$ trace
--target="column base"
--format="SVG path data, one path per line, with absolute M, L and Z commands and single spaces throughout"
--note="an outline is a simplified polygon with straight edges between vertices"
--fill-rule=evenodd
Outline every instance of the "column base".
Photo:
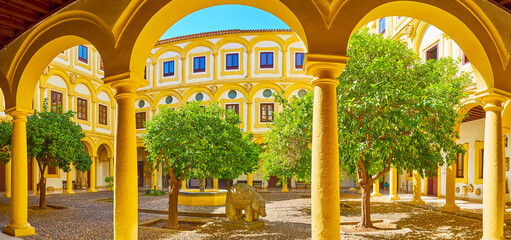
M 35 228 L 31 226 L 27 222 L 28 227 L 20 228 L 13 227 L 13 226 L 9 224 L 10 225 L 3 226 L 3 232 L 12 236 L 23 236 L 34 235 L 35 233 Z
M 392 201 L 399 200 L 400 200 L 400 197 L 396 195 L 392 195 L 387 198 Z
M 91 189 L 87 190 L 87 192 L 91 192 L 94 193 L 98 191 L 95 189 Z
M 441 207 L 441 210 L 450 212 L 459 211 L 460 209 L 460 207 L 456 205 L 443 205 L 445 206 Z
M 422 199 L 416 200 L 418 199 L 413 199 L 408 203 L 415 205 L 424 205 L 425 203 Z
M 351 192 L 356 191 L 358 190 L 355 188 L 350 188 L 349 191 L 353 191 Z
M 287 188 L 286 189 L 282 189 L 281 192 L 284 193 L 288 193 L 289 191 Z
M 66 194 L 72 195 L 76 193 L 72 190 L 66 190 L 65 193 Z
M 11 196 L 11 194 L 6 192 L 3 194 L 3 197 L 10 198 Z
M 378 192 L 374 192 L 370 194 L 372 195 L 370 196 L 377 197 L 382 196 L 382 194 Z

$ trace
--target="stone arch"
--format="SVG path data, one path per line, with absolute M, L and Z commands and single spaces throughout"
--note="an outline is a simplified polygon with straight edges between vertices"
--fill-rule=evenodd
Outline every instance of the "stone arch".
M 283 51 L 285 46 L 284 40 L 281 38 L 277 36 L 273 35 L 259 35 L 250 40 L 248 48 L 251 50 L 253 49 L 256 44 L 262 41 L 271 41 L 277 43 L 279 46 L 281 51 Z
M 72 86 L 70 79 L 70 75 L 66 72 L 60 69 L 56 68 L 51 68 L 48 74 L 44 75 L 41 77 L 39 82 L 41 87 L 47 87 L 47 82 L 50 77 L 56 75 L 62 78 L 66 85 L 66 88 L 70 91 L 74 89 Z
M 94 98 L 97 102 L 97 95 L 102 91 L 106 93 L 109 99 L 111 104 L 113 104 L 112 107 L 116 107 L 114 106 L 116 102 L 114 98 L 114 95 L 111 88 L 104 86 L 106 85 L 100 85 L 96 90 L 96 95 L 95 93 Z
M 108 71 L 111 62 L 115 60 L 115 52 L 113 36 L 107 25 L 98 17 L 90 12 L 75 10 L 55 15 L 36 26 L 29 34 L 16 53 L 9 68 L 8 79 L 10 82 L 12 92 L 6 93 L 6 102 L 9 107 L 18 107 L 26 109 L 31 109 L 31 100 L 25 96 L 32 96 L 37 82 L 46 67 L 61 51 L 80 44 L 91 44 L 100 52 L 105 64 L 105 71 Z
M 218 41 L 215 45 L 216 52 L 217 51 L 218 51 L 225 45 L 229 43 L 238 43 L 243 46 L 246 48 L 244 49 L 248 49 L 249 43 L 246 39 L 239 36 L 227 36 Z
M 338 32 L 335 45 L 329 44 L 323 46 L 317 42 L 309 42 L 310 47 L 309 51 L 314 53 L 329 52 L 345 55 L 349 34 L 345 31 L 349 28 L 354 31 L 371 21 L 382 17 L 393 16 L 402 16 L 415 18 L 433 25 L 447 34 L 454 39 L 471 60 L 472 65 L 476 67 L 484 78 L 484 82 L 478 84 L 478 91 L 495 88 L 511 90 L 511 84 L 502 81 L 506 73 L 503 69 L 504 56 L 508 56 L 504 42 L 490 19 L 478 5 L 470 1 L 459 1 L 455 2 L 449 1 L 434 0 L 427 3 L 419 1 L 388 1 L 384 2 L 366 1 L 349 1 L 341 7 L 330 24 L 330 31 Z M 336 50 L 329 50 L 324 48 L 336 48 Z M 341 16 L 351 16 L 350 19 Z
M 189 97 L 195 93 L 199 93 L 199 92 L 207 94 L 210 98 L 210 99 L 215 100 L 214 94 L 210 91 L 212 90 L 206 87 L 197 87 L 195 88 L 191 88 L 184 93 L 183 96 L 183 103 L 180 105 L 184 105 L 189 98 Z
M 169 96 L 171 96 L 175 98 L 179 101 L 180 104 L 183 104 L 184 102 L 184 101 L 181 95 L 178 91 L 170 89 L 168 90 L 161 91 L 155 96 L 154 100 L 155 104 L 158 104 L 161 100 L 163 98 Z
M 287 98 L 289 98 L 292 92 L 299 89 L 305 89 L 309 91 L 312 91 L 313 89 L 311 85 L 307 83 L 297 83 L 293 84 L 285 89 L 285 93 L 284 93 Z
M 97 96 L 97 92 L 95 88 L 91 82 L 91 81 L 86 79 L 82 77 L 78 77 L 73 87 L 72 91 L 75 92 L 75 89 L 78 84 L 82 84 L 86 86 L 90 93 L 91 98 L 95 98 L 93 97 Z
M 139 93 L 138 95 L 137 93 L 137 97 L 135 101 L 136 102 L 140 100 L 144 100 L 148 102 L 151 109 L 155 109 L 155 103 L 152 98 L 151 99 L 148 95 Z
M 101 139 L 96 143 L 97 147 L 96 152 L 98 152 L 100 147 L 103 145 L 107 153 L 108 158 L 113 158 L 114 155 L 113 154 L 114 149 L 113 144 L 109 141 L 104 139 Z
M 166 46 L 159 49 L 154 53 L 154 61 L 157 61 L 160 57 L 163 54 L 167 52 L 172 51 L 177 53 L 181 56 L 179 57 L 184 57 L 184 50 L 181 48 L 175 45 L 169 45 L 171 46 Z
M 220 97 L 225 92 L 232 90 L 236 90 L 242 93 L 247 99 L 248 102 L 250 94 L 246 89 L 246 88 L 238 84 L 224 84 L 218 89 L 215 95 L 215 101 L 218 102 Z
M 96 145 L 95 145 L 93 140 L 89 137 L 86 137 L 82 139 L 82 142 L 85 146 L 88 154 L 92 157 L 97 155 L 97 149 Z
M 280 92 L 284 89 L 278 85 L 273 83 L 261 83 L 263 84 L 258 84 L 253 87 L 250 92 L 249 98 L 252 99 L 254 98 L 257 93 L 258 92 L 263 89 L 268 88 L 269 88 L 275 91 Z
M 163 34 L 168 29 L 175 23 L 186 16 L 201 9 L 219 5 L 232 4 L 244 5 L 254 7 L 269 12 L 282 20 L 298 34 L 307 47 L 307 41 L 304 29 L 298 18 L 286 4 L 278 0 L 255 1 L 247 0 L 194 1 L 192 5 L 189 0 L 175 0 L 170 2 L 148 1 L 137 0 L 131 2 L 114 26 L 113 31 L 114 35 L 119 37 L 118 45 L 122 56 L 129 56 L 125 59 L 122 59 L 119 63 L 120 66 L 129 66 L 129 69 L 125 69 L 119 73 L 129 71 L 141 71 L 147 57 L 158 40 Z M 291 4 L 292 7 L 303 8 L 303 5 L 313 8 L 314 4 L 308 1 L 298 6 Z M 141 72 L 135 73 L 142 76 Z
M 186 45 L 183 49 L 184 56 L 187 56 L 190 51 L 197 47 L 205 47 L 211 50 L 212 53 L 216 53 L 215 45 L 209 41 L 205 40 L 196 40 L 198 41 L 194 41 Z

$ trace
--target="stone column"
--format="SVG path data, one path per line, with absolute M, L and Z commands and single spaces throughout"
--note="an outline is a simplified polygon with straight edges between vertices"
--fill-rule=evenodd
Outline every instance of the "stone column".
M 247 52 L 247 75 L 246 75 L 248 79 L 252 78 L 252 49 L 248 49 L 246 50 Z
M 97 192 L 96 185 L 96 161 L 97 157 L 98 156 L 94 155 L 92 156 L 91 157 L 92 163 L 90 166 L 90 184 L 88 192 Z
M 112 158 L 107 159 L 109 160 L 109 176 L 114 176 L 114 159 Z
M 11 166 L 12 160 L 11 160 L 6 164 L 5 165 L 5 191 L 3 195 L 5 197 L 10 198 L 11 196 Z
M 446 166 L 446 203 L 441 209 L 445 211 L 459 211 L 460 207 L 455 204 L 455 183 L 456 179 L 455 178 L 456 164 L 454 163 L 449 166 Z
M 153 172 L 152 173 L 152 187 L 153 189 L 157 189 L 157 184 L 158 186 L 157 182 L 158 170 L 157 166 L 159 165 L 156 164 Z
M 253 174 L 251 173 L 247 173 L 247 184 L 251 186 L 253 186 Z
M 33 157 L 30 164 L 32 164 L 32 170 L 33 168 L 32 175 L 32 185 L 33 195 L 37 195 L 39 194 L 37 186 L 37 177 L 38 169 L 37 160 Z
M 26 118 L 33 110 L 24 110 L 13 108 L 4 111 L 13 118 L 11 158 L 11 202 L 11 220 L 9 224 L 3 227 L 3 232 L 15 236 L 25 236 L 35 234 L 35 229 L 27 222 L 28 192 L 27 145 L 26 124 L 27 120 Z
M 421 177 L 418 171 L 413 171 L 413 198 L 410 203 L 416 205 L 420 205 L 425 204 L 421 197 Z
M 397 170 L 396 168 L 392 168 L 390 171 L 390 177 L 389 175 L 390 180 L 389 193 L 389 200 L 399 200 L 400 198 L 397 194 L 397 190 L 399 185 L 397 177 L 398 175 Z
M 247 132 L 252 132 L 252 125 L 253 121 L 252 116 L 252 104 L 254 104 L 250 101 L 247 101 L 247 123 L 246 121 Z
M 214 190 L 218 190 L 219 189 L 218 184 L 218 178 L 214 178 L 213 181 L 213 188 Z
M 337 78 L 342 71 L 347 61 L 347 57 L 330 56 L 307 54 L 307 73 L 315 78 L 311 82 L 314 88 L 313 126 L 312 139 L 312 170 L 311 174 L 312 178 L 311 203 L 312 233 L 312 239 L 340 239 L 340 204 L 339 165 L 337 111 L 336 86 L 339 84 Z
M 182 189 L 184 190 L 187 189 L 186 182 L 186 180 L 182 180 L 181 190 Z
M 282 78 L 287 78 L 288 69 L 287 62 L 287 49 L 282 49 L 282 55 L 283 53 L 282 60 Z M 291 57 L 293 57 L 292 55 Z
M 286 183 L 282 183 L 282 187 L 281 192 L 284 193 L 288 193 L 289 191 L 288 187 Z
M 496 239 L 504 239 L 504 218 L 505 206 L 504 202 L 505 198 L 505 173 L 503 153 L 502 134 L 502 120 L 501 116 L 503 109 L 502 105 L 505 99 L 492 95 L 481 98 L 485 104 L 484 109 L 486 113 L 484 143 L 484 154 L 483 187 L 484 191 L 483 196 L 483 240 Z
M 355 188 L 355 183 L 353 179 L 354 178 L 350 178 L 350 187 L 349 191 L 352 191 L 353 192 L 358 190 Z
M 73 169 L 73 165 L 71 163 L 70 165 L 70 169 L 68 173 L 67 174 L 67 184 L 65 193 L 68 194 L 75 194 L 75 192 L 73 190 L 72 178 L 73 174 L 72 173 Z
M 379 181 L 375 181 L 373 184 L 373 193 L 370 195 L 375 196 L 382 196 L 382 193 L 381 195 L 379 188 L 380 190 Z
M 125 73 L 109 77 L 104 79 L 105 83 L 111 83 L 113 88 L 117 91 L 115 97 L 118 106 L 117 117 L 118 122 L 117 127 L 115 174 L 114 178 L 115 182 L 114 193 L 114 238 L 123 240 L 130 239 L 134 240 L 138 239 L 138 192 L 137 163 L 137 148 L 136 135 L 135 110 L 136 90 L 145 84 L 143 77 L 133 73 Z

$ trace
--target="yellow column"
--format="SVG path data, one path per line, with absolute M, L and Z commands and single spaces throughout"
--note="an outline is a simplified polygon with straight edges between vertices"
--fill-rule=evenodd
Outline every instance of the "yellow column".
M 33 111 L 29 110 L 23 110 L 12 108 L 5 111 L 8 115 L 13 117 L 11 160 L 11 172 L 12 170 L 11 179 L 11 220 L 9 224 L 3 227 L 3 232 L 10 235 L 17 236 L 25 236 L 35 234 L 35 229 L 27 222 L 28 194 L 28 183 L 27 154 L 26 117 Z
M 217 62 L 218 52 L 213 52 L 212 65 L 213 63 L 213 81 L 217 81 L 218 79 L 218 66 Z
M 379 190 L 380 189 L 379 182 L 377 181 L 375 181 L 373 185 L 373 193 L 370 195 L 375 196 L 382 196 L 382 195 Z
M 114 239 L 120 239 L 124 240 L 129 239 L 138 240 L 138 192 L 137 163 L 137 148 L 136 135 L 135 110 L 136 90 L 145 84 L 145 80 L 140 76 L 133 73 L 126 73 L 103 79 L 107 83 L 112 83 L 112 87 L 117 91 L 115 97 L 118 107 L 118 115 L 115 168 L 115 174 L 114 178 L 115 182 L 114 193 Z
M 312 145 L 312 170 L 311 174 L 312 178 L 311 203 L 312 233 L 312 239 L 340 239 L 340 206 L 339 165 L 337 111 L 336 88 L 338 84 L 337 78 L 343 69 L 348 58 L 335 56 L 322 56 L 311 54 L 307 54 L 307 73 L 315 78 L 311 82 L 314 88 L 313 126 Z
M 252 78 L 252 49 L 247 49 L 247 77 L 248 79 Z
M 252 115 L 252 103 L 251 101 L 247 101 L 247 120 L 246 124 L 247 128 L 247 132 L 252 132 L 252 120 L 253 122 Z
M 290 192 L 289 191 L 286 183 L 282 183 L 282 187 L 281 192 L 286 193 Z
M 455 178 L 456 164 L 450 164 L 452 165 L 446 167 L 446 203 L 441 209 L 445 211 L 459 211 L 460 207 L 455 204 Z
M 390 177 L 389 196 L 389 200 L 398 200 L 401 198 L 397 195 L 397 191 L 399 184 L 397 181 L 397 170 L 396 168 L 392 168 L 390 171 Z
M 11 164 L 12 160 L 10 160 L 5 166 L 5 194 L 4 192 L 3 196 L 9 198 L 11 197 Z
M 287 49 L 283 49 L 282 54 L 283 54 L 282 59 L 282 78 L 287 78 L 288 67 L 287 64 Z
M 214 178 L 213 181 L 213 189 L 218 190 L 219 189 L 218 186 L 218 178 Z
M 72 173 L 73 167 L 71 163 L 70 165 L 70 169 L 68 173 L 67 174 L 67 184 L 65 193 L 68 194 L 75 194 L 74 190 L 73 192 L 72 177 Z
M 184 57 L 181 57 L 181 63 L 182 67 L 181 65 L 182 77 L 182 83 L 186 83 L 187 81 L 187 79 L 186 64 L 187 66 L 186 61 L 186 56 L 182 56 Z M 194 66 L 189 66 L 192 67 Z
M 504 164 L 502 140 L 502 121 L 501 116 L 503 109 L 502 104 L 505 99 L 490 95 L 482 99 L 485 103 L 484 109 L 486 113 L 484 143 L 484 166 L 483 174 L 484 178 L 483 185 L 484 192 L 483 197 L 483 240 L 496 239 L 504 239 L 503 231 L 504 225 L 504 218 L 505 206 L 504 202 L 505 196 L 505 183 Z
M 247 173 L 247 184 L 251 186 L 253 186 L 253 174 L 251 173 Z
M 185 190 L 186 188 L 187 190 L 186 181 L 187 180 L 183 180 L 182 182 L 181 189 Z
M 109 176 L 114 176 L 114 162 L 113 158 L 109 158 Z
M 410 202 L 411 204 L 420 205 L 425 204 L 421 197 L 421 177 L 418 171 L 413 171 L 413 198 L 411 202 Z
M 95 155 L 93 156 L 91 156 L 92 163 L 90 166 L 90 186 L 88 192 L 97 192 L 96 187 L 96 162 L 97 156 Z
M 38 170 L 37 160 L 34 158 L 32 158 L 31 162 L 33 171 L 32 172 L 32 188 L 34 196 L 39 194 L 37 186 L 37 176 Z
M 158 171 L 158 166 L 156 163 L 154 170 L 152 174 L 152 183 L 153 187 L 151 188 L 156 189 L 157 189 L 157 179 L 158 173 L 157 175 Z

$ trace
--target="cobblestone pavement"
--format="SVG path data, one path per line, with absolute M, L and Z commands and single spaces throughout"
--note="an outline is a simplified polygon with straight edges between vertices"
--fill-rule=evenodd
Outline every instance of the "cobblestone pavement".
M 209 222 L 194 231 L 176 231 L 143 227 L 139 227 L 139 239 L 310 239 L 311 233 L 310 200 L 307 193 L 287 193 L 265 192 L 261 194 L 267 201 L 267 217 L 263 218 L 265 222 L 265 227 L 259 230 L 225 230 L 222 224 L 224 220 L 211 218 Z M 480 239 L 482 235 L 482 224 L 480 220 L 415 207 L 400 203 L 392 203 L 382 198 L 373 198 L 372 203 L 372 219 L 386 219 L 399 228 L 394 230 L 387 230 L 355 231 L 354 225 L 344 225 L 341 230 L 341 239 Z M 37 235 L 23 238 L 27 239 L 112 239 L 113 233 L 112 227 L 113 209 L 112 203 L 95 201 L 95 199 L 105 199 L 112 198 L 112 192 L 100 192 L 96 193 L 79 193 L 75 195 L 48 195 L 47 200 L 48 204 L 69 207 L 67 209 L 39 211 L 41 210 L 28 210 L 28 220 L 36 229 Z M 345 222 L 358 221 L 360 213 L 360 195 L 344 193 L 341 196 L 341 221 Z M 156 197 L 148 196 L 139 196 L 139 207 L 166 210 L 168 203 L 167 196 Z M 9 222 L 9 199 L 0 198 L 0 221 L 3 226 Z M 180 206 L 179 211 L 198 211 L 220 213 L 224 211 L 224 207 L 186 207 Z M 165 215 L 139 213 L 139 222 L 143 222 L 167 217 Z M 39 197 L 29 196 L 29 205 L 36 205 Z M 511 238 L 511 227 L 506 225 L 505 230 L 506 238 Z

